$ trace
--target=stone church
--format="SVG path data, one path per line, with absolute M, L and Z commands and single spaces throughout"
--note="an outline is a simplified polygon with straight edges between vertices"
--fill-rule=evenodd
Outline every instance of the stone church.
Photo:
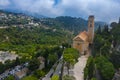
M 93 43 L 94 35 L 94 17 L 92 14 L 90 17 L 89 15 L 88 22 L 88 31 L 84 31 L 79 33 L 75 38 L 74 36 L 73 43 L 73 48 L 77 49 L 81 54 L 85 54 L 86 50 L 87 52 L 89 48 L 89 45 Z

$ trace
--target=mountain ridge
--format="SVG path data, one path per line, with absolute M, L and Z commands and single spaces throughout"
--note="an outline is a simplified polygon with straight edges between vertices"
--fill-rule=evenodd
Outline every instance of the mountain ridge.
M 58 16 L 60 17 L 52 18 L 45 18 L 41 19 L 41 22 L 45 25 L 54 26 L 59 27 L 63 27 L 61 28 L 67 29 L 71 31 L 76 34 L 78 34 L 80 31 L 87 30 L 88 22 L 88 21 L 80 17 L 79 18 L 68 16 Z M 106 23 L 104 22 L 98 21 L 96 22 L 95 23 L 95 31 L 99 26 L 103 27 Z
M 22 13 L 16 13 L 10 12 L 6 11 L 8 12 L 0 10 L 1 13 L 8 14 L 12 14 L 13 16 L 18 15 L 22 16 L 27 17 L 27 18 L 31 17 L 34 19 L 30 19 L 34 21 L 32 22 L 40 23 L 49 27 L 52 27 L 59 28 L 57 27 L 62 28 L 68 30 L 74 33 L 74 34 L 78 34 L 80 31 L 87 30 L 87 25 L 88 21 L 80 17 L 76 18 L 78 17 L 64 16 L 60 16 L 53 18 L 41 16 L 37 17 L 38 16 L 36 13 L 36 17 L 32 16 L 31 15 L 30 13 L 26 14 Z M 95 31 L 98 27 L 99 26 L 103 27 L 106 23 L 101 21 L 100 21 L 96 21 L 95 24 Z M 25 22 L 25 20 L 26 18 L 23 20 L 22 19 L 22 23 L 28 24 L 31 22 L 26 20 Z M 18 21 L 17 19 L 16 17 L 16 21 Z M 9 20 L 11 21 L 13 19 Z M 11 23 L 11 22 L 7 22 L 10 23 Z M 20 22 L 16 22 L 18 23 Z

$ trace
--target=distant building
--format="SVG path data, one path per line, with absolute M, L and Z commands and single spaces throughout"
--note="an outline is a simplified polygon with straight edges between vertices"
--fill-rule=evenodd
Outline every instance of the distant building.
M 120 80 L 120 68 L 115 74 L 112 80 Z
M 11 60 L 11 61 L 16 59 L 16 58 L 19 56 L 14 53 L 11 53 L 7 51 L 6 52 L 2 51 L 0 51 L 0 62 L 4 63 L 6 60 Z
M 7 17 L 6 14 L 2 13 L 0 13 L 0 18 L 6 18 Z
M 74 36 L 73 43 L 73 48 L 77 49 L 81 54 L 84 54 L 86 50 L 87 52 L 88 50 L 89 45 L 93 43 L 94 35 L 94 16 L 89 16 L 88 21 L 88 31 L 84 31 L 80 33 L 75 37 Z
M 23 68 L 23 69 L 15 73 L 15 76 L 16 80 L 19 80 L 27 75 L 28 69 L 29 68 Z
M 40 60 L 40 64 L 39 68 L 40 70 L 44 68 L 45 68 L 45 61 L 44 57 L 40 57 L 42 56 L 38 57 L 39 62 Z

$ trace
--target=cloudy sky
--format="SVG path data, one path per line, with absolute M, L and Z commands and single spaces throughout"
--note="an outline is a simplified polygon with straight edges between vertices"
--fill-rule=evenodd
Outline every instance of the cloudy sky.
M 0 9 L 15 10 L 19 11 L 26 12 L 38 13 L 42 15 L 51 17 L 62 16 L 66 16 L 81 17 L 87 19 L 88 16 L 91 15 L 95 15 L 96 20 L 99 21 L 103 21 L 107 22 L 116 21 L 119 19 L 120 15 L 120 0 L 0 0 Z

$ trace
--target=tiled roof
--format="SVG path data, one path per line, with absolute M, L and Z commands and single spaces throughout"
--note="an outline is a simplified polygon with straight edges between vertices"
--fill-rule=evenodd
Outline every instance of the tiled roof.
M 16 76 L 20 78 L 21 78 L 27 74 L 28 69 L 26 68 L 24 68 L 20 71 L 15 73 Z
M 88 41 L 88 33 L 85 31 L 82 32 L 76 36 L 73 40 L 77 39 L 78 38 L 82 39 L 84 41 Z

